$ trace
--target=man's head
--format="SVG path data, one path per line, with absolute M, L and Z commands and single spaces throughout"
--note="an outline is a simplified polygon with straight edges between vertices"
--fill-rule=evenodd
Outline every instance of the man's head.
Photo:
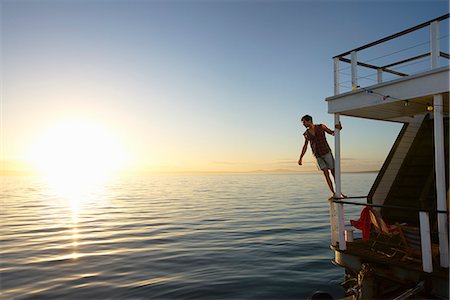
M 309 126 L 313 124 L 313 121 L 311 116 L 309 115 L 304 115 L 301 119 L 302 124 L 306 127 L 308 128 Z

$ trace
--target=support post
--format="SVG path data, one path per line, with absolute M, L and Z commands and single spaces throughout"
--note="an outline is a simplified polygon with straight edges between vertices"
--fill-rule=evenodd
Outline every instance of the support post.
M 344 233 L 345 229 L 344 214 L 343 204 L 342 203 L 338 203 L 338 233 L 339 249 L 342 250 L 346 250 L 346 245 Z
M 341 166 L 340 135 L 340 130 L 336 128 L 334 129 L 335 149 L 335 181 L 335 198 L 340 198 L 341 196 Z M 335 125 L 340 124 L 340 116 L 337 112 L 334 116 L 335 120 L 334 121 Z
M 338 57 L 337 57 L 333 59 L 334 65 L 334 95 L 338 95 L 340 92 L 339 83 L 340 85 L 340 78 L 339 73 L 340 65 L 340 61 Z
M 335 170 L 335 193 L 334 198 L 340 198 L 341 194 L 341 163 L 340 156 L 341 158 L 340 149 L 340 130 L 335 128 Z M 346 250 L 346 244 L 344 236 L 345 227 L 344 216 L 343 204 L 338 204 L 338 230 L 339 250 Z M 335 115 L 335 124 L 340 124 L 340 115 L 336 113 Z
M 439 41 L 439 21 L 435 21 L 431 23 L 430 28 L 430 44 L 431 50 L 430 48 L 431 58 L 431 68 L 434 69 L 439 67 L 440 52 Z
M 445 169 L 444 164 L 445 160 L 444 147 L 444 137 L 443 114 L 443 98 L 441 94 L 438 95 L 434 95 L 434 127 L 435 171 L 437 203 L 437 209 L 441 211 L 447 211 L 445 175 Z M 440 254 L 440 267 L 449 268 L 449 250 L 448 227 L 448 219 L 446 214 L 438 213 L 439 250 Z
M 377 69 L 377 83 L 382 83 L 383 81 L 383 70 L 381 69 Z
M 421 246 L 422 259 L 423 271 L 429 273 L 433 272 L 432 252 L 431 245 L 430 231 L 429 220 L 429 216 L 428 212 L 419 211 L 420 228 Z
M 337 244 L 337 233 L 335 211 L 335 204 L 331 198 L 330 200 L 330 217 L 331 243 L 334 246 L 338 245 Z
M 354 90 L 358 88 L 357 75 L 357 56 L 356 51 L 352 51 L 351 54 L 351 74 L 352 80 L 351 78 L 352 84 L 352 90 Z

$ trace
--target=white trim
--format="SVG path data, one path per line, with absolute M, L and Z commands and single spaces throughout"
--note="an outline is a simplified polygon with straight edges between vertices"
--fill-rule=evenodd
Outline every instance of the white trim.
M 331 199 L 330 202 L 330 221 L 331 229 L 330 227 L 331 233 L 331 244 L 334 246 L 338 245 L 337 244 L 337 237 L 336 224 L 335 209 L 335 205 L 333 201 Z
M 428 273 L 432 273 L 433 271 L 432 254 L 430 234 L 429 219 L 429 213 L 421 211 L 419 213 L 420 227 L 421 247 L 422 259 L 423 271 Z
M 339 249 L 342 250 L 346 250 L 346 245 L 344 233 L 345 229 L 344 214 L 343 204 L 342 203 L 338 203 L 338 233 Z
M 340 198 L 341 194 L 341 167 L 340 136 L 340 130 L 336 128 L 334 129 L 335 149 L 335 179 L 334 177 L 335 183 L 335 196 L 336 198 Z M 338 114 L 334 114 L 335 122 L 334 120 L 335 125 L 340 124 L 340 115 Z
M 437 209 L 443 211 L 447 210 L 445 182 L 445 169 L 444 164 L 445 160 L 444 147 L 444 138 L 443 115 L 443 99 L 442 95 L 434 95 L 434 126 L 435 170 L 437 201 Z M 447 218 L 446 214 L 438 214 L 439 247 L 440 249 L 440 263 L 441 267 L 449 268 L 449 246 Z

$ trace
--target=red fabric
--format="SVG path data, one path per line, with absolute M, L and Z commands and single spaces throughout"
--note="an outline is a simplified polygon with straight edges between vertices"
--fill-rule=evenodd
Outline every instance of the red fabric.
M 363 240 L 365 240 L 369 239 L 370 234 L 371 222 L 372 224 L 370 217 L 370 211 L 373 209 L 367 205 L 366 207 L 364 207 L 361 213 L 360 217 L 358 221 L 352 220 L 350 220 L 351 225 L 356 228 L 362 230 L 362 236 Z
M 320 157 L 330 152 L 331 150 L 327 142 L 324 129 L 322 128 L 322 124 L 319 124 L 314 126 L 314 135 L 312 135 L 307 129 L 304 134 L 304 135 L 308 140 L 310 143 L 312 151 L 315 157 Z

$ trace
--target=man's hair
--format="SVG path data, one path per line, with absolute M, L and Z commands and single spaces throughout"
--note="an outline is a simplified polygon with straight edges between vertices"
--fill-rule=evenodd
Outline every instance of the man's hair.
M 309 115 L 304 115 L 301 119 L 301 121 L 311 121 L 312 123 L 312 117 Z

